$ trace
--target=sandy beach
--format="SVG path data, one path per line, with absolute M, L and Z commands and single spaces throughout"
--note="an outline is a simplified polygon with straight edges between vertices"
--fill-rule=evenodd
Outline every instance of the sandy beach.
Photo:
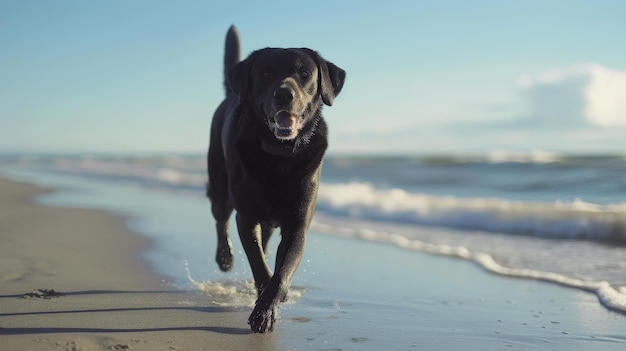
M 47 191 L 27 184 L 0 180 L 0 350 L 217 350 L 273 349 L 260 336 L 251 334 L 245 324 L 247 315 L 242 312 L 229 312 L 206 306 L 200 294 L 168 289 L 162 278 L 150 271 L 140 256 L 140 251 L 150 245 L 150 241 L 127 231 L 124 218 L 93 210 L 42 207 L 32 203 L 32 198 Z
M 128 218 L 100 210 L 42 206 L 33 201 L 37 196 L 54 191 L 0 178 L 0 350 L 379 350 L 387 348 L 393 350 L 622 350 L 626 345 L 626 317 L 602 308 L 593 294 L 535 281 L 494 276 L 467 261 L 405 251 L 392 246 L 310 233 L 306 256 L 299 270 L 296 286 L 304 292 L 298 301 L 283 307 L 276 332 L 268 335 L 253 335 L 246 324 L 249 308 L 221 307 L 211 303 L 205 292 L 195 289 L 182 289 L 155 272 L 141 253 L 154 248 L 154 241 L 127 229 Z M 183 205 L 170 200 L 172 208 Z M 212 246 L 207 249 L 207 256 L 212 256 Z M 171 195 L 165 193 L 158 196 L 168 199 Z

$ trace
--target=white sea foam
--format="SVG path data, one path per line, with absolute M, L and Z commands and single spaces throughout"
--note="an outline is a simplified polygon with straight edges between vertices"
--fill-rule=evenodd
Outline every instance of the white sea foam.
M 483 253 L 470 251 L 467 247 L 434 244 L 408 238 L 402 235 L 389 232 L 343 227 L 323 223 L 315 220 L 310 227 L 314 230 L 321 233 L 382 243 L 391 244 L 406 250 L 416 251 L 439 255 L 459 258 L 473 261 L 489 272 L 505 276 L 546 281 L 573 288 L 584 290 L 596 294 L 601 303 L 608 308 L 619 312 L 626 313 L 626 287 L 614 287 L 607 281 L 584 280 L 557 273 L 523 268 L 508 268 L 495 261 L 491 255 Z
M 543 164 L 556 162 L 562 160 L 563 156 L 558 153 L 540 150 L 522 151 L 517 152 L 504 150 L 494 150 L 487 153 L 485 157 L 486 161 L 490 163 L 528 163 Z
M 380 190 L 367 183 L 354 182 L 347 184 L 325 184 L 319 189 L 317 206 L 319 210 L 334 215 L 365 219 L 397 221 L 407 223 L 468 229 L 513 234 L 522 234 L 550 238 L 576 238 L 581 239 L 626 241 L 626 204 L 600 205 L 591 204 L 578 199 L 571 202 L 558 202 L 550 203 L 514 201 L 492 198 L 463 198 L 448 196 L 436 196 L 409 192 L 399 189 Z

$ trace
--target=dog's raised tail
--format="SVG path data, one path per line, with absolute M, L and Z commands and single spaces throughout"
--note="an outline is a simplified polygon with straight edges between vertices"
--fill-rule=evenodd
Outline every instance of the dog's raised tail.
M 231 25 L 227 33 L 225 43 L 224 68 L 224 85 L 227 96 L 233 93 L 228 83 L 227 78 L 227 74 L 230 69 L 240 62 L 240 43 L 239 34 L 235 26 Z

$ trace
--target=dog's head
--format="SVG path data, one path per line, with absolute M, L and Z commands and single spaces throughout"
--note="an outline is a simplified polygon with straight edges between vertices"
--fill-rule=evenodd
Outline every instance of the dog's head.
M 332 105 L 334 99 L 341 91 L 345 78 L 345 71 L 330 62 L 325 60 L 315 51 L 308 49 L 287 49 L 267 48 L 253 52 L 249 57 L 232 68 L 228 73 L 228 81 L 231 88 L 239 98 L 239 103 L 249 106 L 257 117 L 263 118 L 265 123 L 276 138 L 281 141 L 288 141 L 296 139 L 305 126 L 320 116 L 318 112 L 322 104 Z

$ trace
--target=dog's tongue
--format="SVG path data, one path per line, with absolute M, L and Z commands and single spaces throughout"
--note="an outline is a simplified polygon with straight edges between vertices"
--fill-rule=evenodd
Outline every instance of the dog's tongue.
M 285 111 L 281 111 L 276 115 L 275 120 L 275 121 L 277 125 L 280 129 L 293 129 L 295 125 L 295 117 L 291 115 L 291 114 Z

